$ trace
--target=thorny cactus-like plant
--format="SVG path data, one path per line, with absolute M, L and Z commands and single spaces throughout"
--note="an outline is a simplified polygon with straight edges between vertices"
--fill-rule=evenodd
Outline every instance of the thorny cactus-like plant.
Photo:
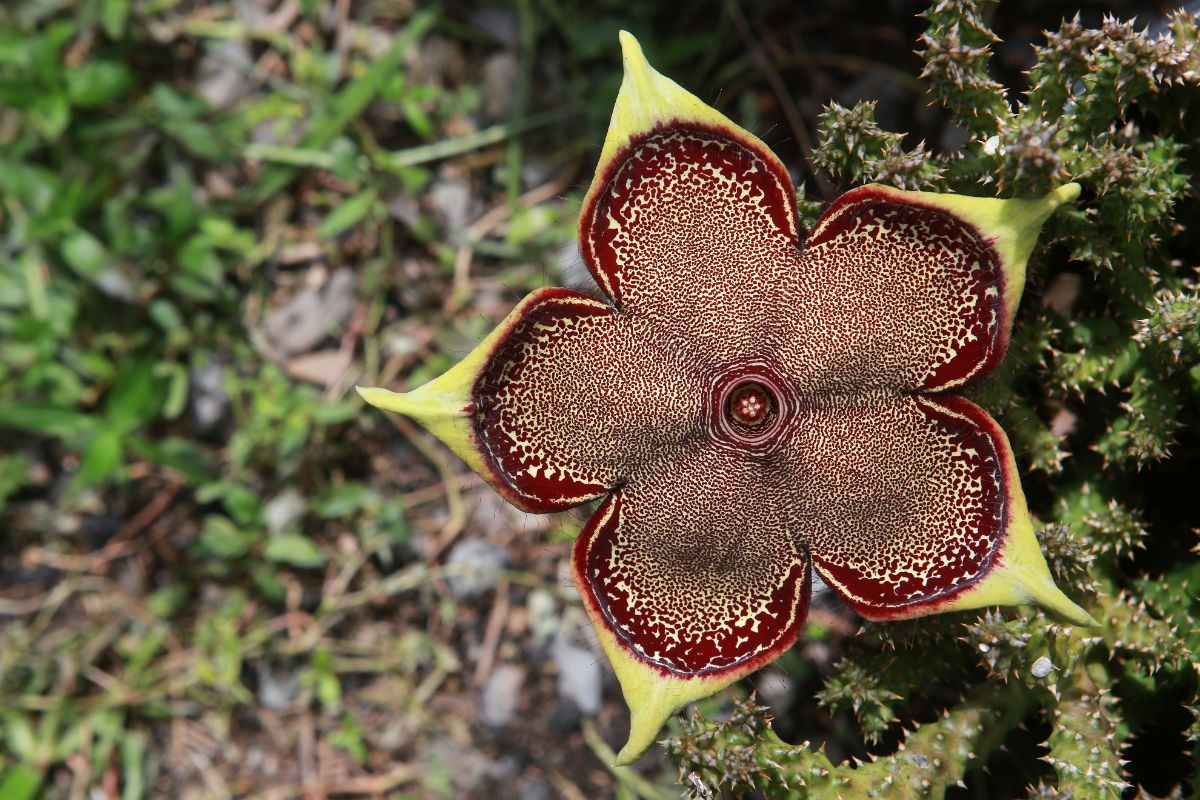
M 1200 791 L 1197 656 L 1200 652 L 1195 498 L 1197 412 L 1200 407 L 1200 297 L 1196 288 L 1195 239 L 1179 209 L 1200 166 L 1195 119 L 1200 112 L 1200 17 L 1179 12 L 1153 33 L 1109 17 L 1097 30 L 1068 19 L 1037 48 L 1027 90 L 1019 97 L 994 80 L 988 63 L 997 38 L 985 22 L 985 5 L 971 0 L 942 0 L 926 13 L 929 26 L 920 43 L 931 91 L 968 135 L 960 152 L 936 154 L 902 148 L 902 136 L 879 129 L 870 104 L 826 109 L 814 162 L 844 186 L 875 181 L 906 188 L 1035 195 L 1071 179 L 1083 185 L 1083 198 L 1048 221 L 1042 239 L 1058 246 L 1033 257 L 1029 280 L 1045 301 L 1027 298 L 1017 321 L 1008 358 L 998 373 L 974 393 L 1008 429 L 1027 487 L 1036 486 L 1041 546 L 1059 583 L 1083 590 L 1102 626 L 1091 630 L 1055 624 L 1041 612 L 1004 610 L 867 628 L 825 678 L 820 703 L 854 717 L 871 754 L 866 763 L 832 763 L 822 749 L 786 744 L 772 732 L 763 707 L 744 701 L 721 723 L 694 716 L 667 746 L 694 798 L 754 789 L 769 797 L 939 797 L 1002 747 L 1007 734 L 1023 725 L 1040 740 L 1040 765 L 1028 766 L 1030 797 L 1118 798 L 1130 785 L 1177 796 Z M 905 718 L 933 681 L 949 680 L 964 696 L 930 722 Z

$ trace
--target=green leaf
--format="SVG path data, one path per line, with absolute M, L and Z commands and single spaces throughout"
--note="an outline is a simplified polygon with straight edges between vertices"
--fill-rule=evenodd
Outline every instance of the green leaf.
M 55 141 L 60 137 L 70 121 L 70 109 L 67 97 L 60 93 L 50 93 L 42 96 L 35 102 L 30 110 L 30 117 L 36 129 L 48 140 Z
M 333 238 L 347 230 L 362 220 L 369 212 L 374 204 L 377 197 L 377 189 L 372 187 L 351 197 L 335 208 L 326 218 L 318 228 L 317 235 L 321 238 Z
M 79 469 L 75 476 L 75 483 L 80 486 L 91 486 L 114 476 L 121 464 L 122 458 L 122 437 L 120 431 L 109 429 L 100 432 L 92 438 L 84 452 Z
M 193 155 L 209 161 L 219 162 L 228 160 L 228 154 L 215 130 L 212 126 L 196 120 L 185 119 L 167 121 L 163 126 L 164 130 L 174 138 Z
M 16 67 L 22 69 L 26 69 L 30 66 L 31 56 L 30 38 L 24 33 L 14 28 L 0 31 L 0 65 Z
M 134 83 L 134 74 L 124 63 L 108 60 L 96 60 L 86 62 L 66 72 L 67 84 L 67 95 L 72 105 L 87 108 L 93 108 L 111 103 L 126 95 Z
M 8 497 L 29 482 L 29 475 L 30 459 L 26 454 L 19 452 L 11 455 L 0 455 L 0 511 L 2 511 Z
M 214 286 L 220 285 L 224 275 L 224 268 L 214 249 L 206 237 L 198 234 L 189 238 L 180 250 L 178 257 L 179 266 L 188 273 Z
M 98 422 L 93 416 L 72 410 L 31 403 L 12 403 L 0 405 L 0 427 L 8 427 L 32 433 L 61 438 L 73 437 L 94 430 Z
M 347 482 L 333 485 L 319 498 L 315 506 L 317 516 L 323 519 L 330 519 L 344 517 L 359 511 L 381 500 L 379 494 L 364 484 L 357 482 Z
M 61 255 L 68 266 L 85 279 L 92 280 L 99 276 L 108 264 L 110 259 L 102 243 L 88 231 L 76 230 L 66 236 L 61 244 Z
M 322 425 L 335 425 L 351 419 L 358 415 L 361 410 L 352 400 L 334 403 L 323 403 L 315 406 L 312 410 L 313 421 Z
M 329 145 L 371 102 L 400 67 L 401 63 L 413 44 L 421 39 L 438 19 L 432 11 L 422 11 L 413 15 L 404 30 L 394 37 L 391 47 L 373 63 L 366 72 L 346 86 L 330 103 L 323 107 L 305 133 L 300 144 L 301 148 L 322 149 Z M 289 182 L 296 173 L 293 167 L 279 166 L 263 172 L 263 176 L 253 191 L 253 199 L 261 200 L 272 197 Z
M 174 584 L 154 591 L 146 599 L 147 610 L 156 618 L 167 618 L 183 608 L 190 597 L 188 586 L 181 584 Z
M 154 375 L 155 362 L 145 359 L 120 376 L 105 399 L 105 416 L 115 430 L 129 431 L 151 421 L 161 413 L 165 400 L 165 384 Z
M 35 797 L 42 783 L 42 775 L 30 766 L 23 764 L 18 764 L 6 771 L 0 784 L 0 798 L 7 800 L 31 800 Z
M 220 500 L 231 516 L 243 525 L 260 525 L 262 518 L 261 495 L 242 484 L 227 480 L 205 485 L 197 493 L 198 502 L 205 503 Z
M 333 665 L 332 655 L 328 650 L 320 649 L 313 652 L 311 671 L 305 676 L 306 682 L 313 686 L 318 701 L 324 706 L 331 709 L 339 707 L 342 697 L 342 692 L 339 679 Z
M 32 724 L 27 716 L 14 712 L 10 712 L 3 715 L 4 729 L 4 741 L 8 752 L 19 759 L 26 760 L 35 758 L 38 744 L 37 737 Z
M 282 563 L 301 568 L 309 568 L 321 566 L 327 561 L 326 557 L 314 542 L 302 535 L 298 534 L 282 534 L 269 538 L 264 548 L 263 555 L 267 560 L 278 563 Z
M 122 800 L 137 800 L 145 795 L 146 737 L 141 733 L 136 731 L 127 731 L 120 737 L 120 748 L 122 768 Z
M 220 515 L 210 515 L 204 518 L 202 531 L 197 542 L 198 548 L 202 555 L 225 559 L 235 559 L 244 556 L 248 551 L 252 536 L 228 518 Z
M 191 440 L 179 437 L 169 437 L 159 440 L 151 441 L 136 437 L 127 437 L 126 442 L 131 450 L 141 456 L 178 472 L 193 483 L 201 484 L 213 480 L 218 473 L 218 465 L 201 447 Z
M 181 313 L 171 301 L 159 298 L 153 301 L 148 308 L 148 313 L 150 317 L 164 332 L 173 333 L 184 329 L 184 321 Z
M 353 758 L 360 765 L 365 763 L 368 755 L 368 751 L 361 728 L 356 718 L 350 712 L 346 712 L 342 715 L 340 727 L 329 735 L 330 744 L 343 750 Z
M 110 39 L 119 40 L 125 36 L 130 9 L 130 0 L 102 0 L 100 13 L 101 23 L 106 34 Z
M 280 579 L 276 568 L 266 564 L 260 563 L 252 566 L 251 577 L 257 589 L 264 597 L 273 602 L 282 604 L 286 599 L 286 586 Z

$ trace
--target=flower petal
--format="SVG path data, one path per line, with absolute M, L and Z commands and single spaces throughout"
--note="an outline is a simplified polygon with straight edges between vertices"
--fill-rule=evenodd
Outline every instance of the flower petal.
M 632 35 L 621 33 L 626 71 L 598 167 L 580 217 L 581 254 L 603 289 L 622 311 L 651 316 L 663 323 L 663 333 L 679 340 L 722 347 L 731 357 L 752 351 L 764 335 L 764 313 L 777 310 L 767 289 L 796 270 L 798 258 L 793 188 L 786 170 L 765 144 L 650 67 Z
M 806 241 L 801 280 L 782 288 L 794 308 L 794 339 L 781 355 L 809 390 L 849 390 L 879 387 L 936 391 L 957 387 L 991 369 L 1003 355 L 1024 284 L 1026 263 L 1042 225 L 1055 208 L 1078 195 L 1078 185 L 1070 183 L 1037 200 L 1005 200 L 905 191 L 883 186 L 867 186 L 847 192 L 826 211 Z
M 809 542 L 814 565 L 828 585 L 860 613 L 870 619 L 905 618 L 947 610 L 1036 602 L 1078 624 L 1088 624 L 1091 618 L 1057 589 L 1037 545 L 1006 436 L 993 420 L 973 403 L 956 396 L 893 395 L 878 393 L 856 397 L 829 397 L 803 408 L 787 450 L 797 507 L 795 527 Z
M 686 703 L 709 695 L 778 656 L 796 641 L 805 619 L 811 585 L 810 563 L 803 543 L 792 534 L 780 502 L 782 476 L 774 465 L 708 444 L 690 446 L 683 457 L 662 458 L 638 474 L 603 503 L 575 542 L 573 576 L 601 641 L 615 669 L 632 716 L 630 737 L 617 762 L 629 763 L 649 746 L 668 717 Z
M 359 389 L 371 404 L 414 417 L 443 441 L 512 502 L 527 511 L 544 512 L 570 507 L 598 498 L 618 484 L 630 467 L 664 447 L 693 435 L 700 422 L 701 380 L 678 353 L 660 348 L 647 322 L 618 314 L 606 303 L 567 289 L 543 289 L 529 295 L 484 342 L 448 373 L 405 395 L 378 389 Z

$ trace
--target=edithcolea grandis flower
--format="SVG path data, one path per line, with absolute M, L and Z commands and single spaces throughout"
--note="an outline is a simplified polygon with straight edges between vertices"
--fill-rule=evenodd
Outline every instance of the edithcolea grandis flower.
M 603 297 L 557 288 L 532 292 L 484 342 L 448 373 L 408 394 L 363 388 L 368 403 L 411 416 L 433 432 L 513 504 L 529 512 L 551 512 L 601 501 L 574 545 L 572 574 L 631 710 L 631 734 L 617 761 L 625 764 L 644 752 L 672 713 L 770 662 L 795 643 L 806 618 L 814 569 L 834 592 L 868 620 L 900 619 L 951 610 L 1033 602 L 1076 624 L 1094 621 L 1056 587 L 1037 544 L 1009 443 L 994 419 L 956 392 L 992 369 L 1004 354 L 1038 230 L 1057 206 L 1079 194 L 1071 183 L 1039 199 L 1002 200 L 906 191 L 875 185 L 852 189 L 831 205 L 801 245 L 790 177 L 763 142 L 649 67 L 634 37 L 622 32 L 625 76 L 578 227 L 582 255 Z

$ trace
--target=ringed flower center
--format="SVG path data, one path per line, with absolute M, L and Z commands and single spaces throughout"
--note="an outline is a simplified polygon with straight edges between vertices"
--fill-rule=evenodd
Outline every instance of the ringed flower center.
M 766 455 L 775 450 L 786 437 L 786 432 L 794 426 L 797 404 L 789 386 L 772 363 L 765 360 L 756 360 L 731 366 L 711 376 L 705 414 L 705 423 L 714 441 L 720 446 L 746 454 Z
M 764 423 L 776 405 L 776 401 L 767 388 L 760 383 L 752 381 L 748 381 L 734 388 L 726 412 L 734 422 L 750 427 L 756 427 Z

